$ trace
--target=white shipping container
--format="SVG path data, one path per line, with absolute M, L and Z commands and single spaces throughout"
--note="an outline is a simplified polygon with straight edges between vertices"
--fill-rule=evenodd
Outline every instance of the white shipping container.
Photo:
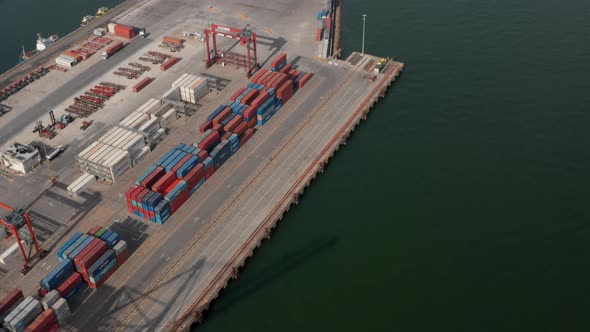
M 82 157 L 99 144 L 100 143 L 96 141 L 92 143 L 89 146 L 83 150 L 76 156 L 81 157 Z
M 119 124 L 123 127 L 128 127 L 128 125 L 137 119 L 143 113 L 134 111 L 128 116 L 121 121 L 120 122 Z
M 67 191 L 74 196 L 78 196 L 86 190 L 95 180 L 95 176 L 89 173 L 85 173 L 81 176 L 71 185 L 67 187 Z M 53 302 L 44 302 L 43 305 L 44 308 L 51 306 L 60 297 L 58 292 L 57 297 Z
M 171 86 L 174 88 L 178 87 L 181 82 L 189 76 L 189 74 L 187 73 L 183 73 L 178 79 L 173 82 Z
M 55 61 L 57 65 L 68 67 L 72 67 L 77 63 L 74 61 L 68 60 L 61 58 L 63 57 L 57 57 Z
M 146 146 L 137 152 L 135 156 L 133 156 L 133 160 L 132 165 L 134 167 L 136 167 L 141 160 L 150 152 L 150 150 L 149 146 Z
M 97 140 L 97 141 L 105 143 L 103 142 L 108 139 L 116 130 L 118 128 L 114 127 L 110 129 L 98 139 Z
M 104 152 L 104 150 L 109 146 L 103 143 L 99 143 L 95 149 L 83 159 L 85 159 L 88 161 L 92 161 L 97 158 L 100 154 Z
M 96 28 L 98 29 L 94 29 L 93 33 L 97 36 L 101 36 L 101 37 L 105 35 L 107 32 L 108 31 L 102 28 Z
M 149 115 L 141 113 L 140 113 L 141 115 L 133 122 L 127 126 L 128 128 L 137 129 L 143 124 L 150 118 Z
M 108 23 L 107 28 L 108 28 L 108 32 L 113 34 L 115 33 L 115 29 L 116 23 Z

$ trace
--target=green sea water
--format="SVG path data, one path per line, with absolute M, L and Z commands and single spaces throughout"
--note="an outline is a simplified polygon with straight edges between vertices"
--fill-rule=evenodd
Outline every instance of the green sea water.
M 35 49 L 38 32 L 44 37 L 56 34 L 62 37 L 80 26 L 81 19 L 87 15 L 95 15 L 98 7 L 113 7 L 121 3 L 121 0 L 60 0 L 56 1 L 48 0 L 0 0 L 0 30 L 2 34 L 2 43 L 0 47 L 0 72 L 3 72 L 17 64 L 23 47 L 28 51 Z
M 589 331 L 590 281 L 590 177 L 588 173 L 590 157 L 590 2 L 581 0 L 452 1 L 346 0 L 344 4 L 343 53 L 361 49 L 362 13 L 367 13 L 366 52 L 382 56 L 392 56 L 406 64 L 404 73 L 312 186 L 241 272 L 213 304 L 200 331 Z M 64 35 L 78 26 L 82 16 L 94 13 L 99 6 L 113 6 L 120 1 L 72 0 L 50 1 L 30 0 L 16 1 L 0 0 L 0 30 L 5 32 L 0 54 L 0 70 L 15 65 L 22 45 L 33 49 L 36 33 Z
M 362 14 L 367 13 L 366 53 L 393 57 L 406 64 L 404 73 L 301 200 L 252 258 L 241 273 L 213 304 L 200 331 L 590 331 L 590 203 L 590 79 L 590 2 L 581 0 L 414 1 L 376 1 L 348 0 L 344 2 L 343 48 L 346 54 L 361 48 Z

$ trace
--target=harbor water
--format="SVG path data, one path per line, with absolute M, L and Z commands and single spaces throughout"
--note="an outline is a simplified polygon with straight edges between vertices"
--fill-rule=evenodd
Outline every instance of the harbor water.
M 234 281 L 213 304 L 200 331 L 590 331 L 587 309 L 590 305 L 590 214 L 587 201 L 590 196 L 590 111 L 589 75 L 590 71 L 590 2 L 584 0 L 460 1 L 345 0 L 344 6 L 343 53 L 361 49 L 362 13 L 367 13 L 366 53 L 392 57 L 406 64 L 403 74 L 301 199 L 299 206 L 291 210 Z M 62 36 L 78 26 L 83 15 L 94 14 L 99 6 L 114 6 L 118 1 L 75 0 L 0 1 L 0 28 L 5 32 L 0 57 L 2 71 L 16 64 L 21 45 L 33 49 L 37 32 Z
M 18 63 L 23 46 L 27 52 L 36 48 L 37 32 L 46 38 L 54 34 L 63 37 L 80 26 L 82 18 L 87 15 L 95 15 L 98 8 L 103 7 L 113 8 L 124 1 L 118 0 L 61 0 L 57 1 L 37 0 L 22 0 L 18 1 L 0 1 L 0 31 L 2 31 L 3 39 L 0 49 L 0 72 L 4 72 Z

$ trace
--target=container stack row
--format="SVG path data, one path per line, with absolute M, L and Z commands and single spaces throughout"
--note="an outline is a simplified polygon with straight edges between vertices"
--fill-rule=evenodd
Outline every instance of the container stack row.
M 57 331 L 67 320 L 72 315 L 68 303 L 86 284 L 92 288 L 98 288 L 128 259 L 130 254 L 125 241 L 121 240 L 118 234 L 107 228 L 96 226 L 85 234 L 77 232 L 60 247 L 57 252 L 60 262 L 46 277 L 41 280 L 39 293 L 41 301 L 31 296 L 25 298 L 21 289 L 15 289 L 0 301 L 0 319 L 3 329 L 14 332 L 20 332 L 24 331 L 37 332 Z
M 163 224 L 234 154 L 254 135 L 256 125 L 262 125 L 285 103 L 291 98 L 296 90 L 304 85 L 311 77 L 311 73 L 306 73 L 296 70 L 286 63 L 287 59 L 286 54 L 281 54 L 272 63 L 272 70 L 265 69 L 256 74 L 250 83 L 232 95 L 229 102 L 220 106 L 208 115 L 207 119 L 199 128 L 201 135 L 192 145 L 182 143 L 167 152 L 153 165 L 147 169 L 125 193 L 129 212 L 158 224 Z M 173 86 L 178 84 L 183 78 L 181 77 Z
M 164 224 L 188 199 L 215 171 L 214 162 L 206 149 L 202 149 L 196 146 L 181 143 L 162 156 L 155 164 L 150 167 L 137 179 L 135 184 L 125 193 L 129 212 L 158 224 Z
M 172 83 L 172 88 L 179 89 L 180 97 L 182 101 L 194 104 L 200 99 L 206 95 L 209 91 L 208 82 L 207 78 L 200 76 L 185 73 L 178 79 Z
M 165 135 L 166 130 L 176 119 L 176 110 L 168 104 L 163 105 L 159 100 L 153 98 L 125 118 L 118 124 L 78 154 L 77 158 L 80 169 L 84 172 L 113 183 L 117 182 L 121 175 L 129 169 L 136 166 L 151 150 L 150 148 Z

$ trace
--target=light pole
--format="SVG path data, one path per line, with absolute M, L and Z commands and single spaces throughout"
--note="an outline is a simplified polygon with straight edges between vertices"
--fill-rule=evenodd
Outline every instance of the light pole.
M 363 56 L 364 54 L 365 36 L 365 30 L 366 14 L 363 14 L 362 16 L 363 22 L 363 26 L 362 43 L 362 48 L 361 52 Z

